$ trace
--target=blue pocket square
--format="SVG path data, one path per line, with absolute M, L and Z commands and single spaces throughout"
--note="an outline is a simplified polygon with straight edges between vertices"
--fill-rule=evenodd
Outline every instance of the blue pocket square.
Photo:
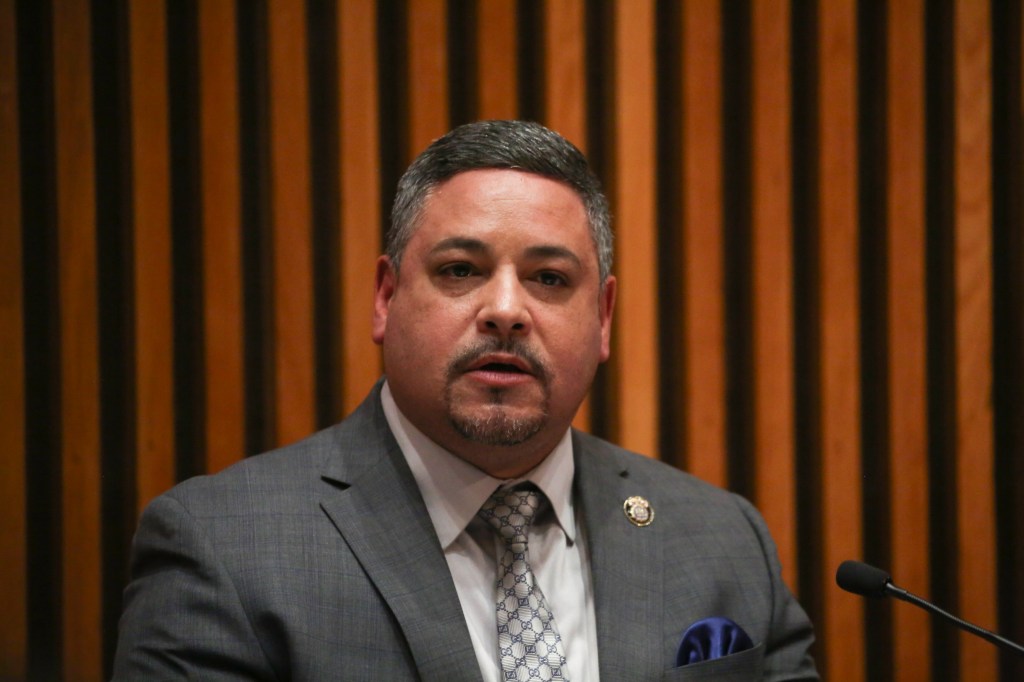
M 739 625 L 726 617 L 710 617 L 695 622 L 683 633 L 676 657 L 676 667 L 718 658 L 744 651 L 753 647 L 751 639 Z

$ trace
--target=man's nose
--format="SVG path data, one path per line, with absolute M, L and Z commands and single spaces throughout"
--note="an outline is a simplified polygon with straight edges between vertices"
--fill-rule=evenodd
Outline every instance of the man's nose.
M 483 333 L 499 335 L 503 337 L 528 334 L 533 328 L 528 306 L 528 295 L 516 272 L 501 272 L 495 274 L 482 290 L 483 300 L 478 315 L 478 330 Z

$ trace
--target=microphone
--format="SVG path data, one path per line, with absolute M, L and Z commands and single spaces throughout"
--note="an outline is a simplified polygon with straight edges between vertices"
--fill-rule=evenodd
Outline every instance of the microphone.
M 1024 647 L 997 634 L 968 622 L 915 595 L 893 584 L 890 575 L 883 570 L 859 561 L 847 560 L 840 564 L 836 573 L 836 584 L 844 590 L 861 596 L 874 598 L 890 596 L 912 604 L 940 617 L 962 629 L 1002 648 L 1024 655 Z

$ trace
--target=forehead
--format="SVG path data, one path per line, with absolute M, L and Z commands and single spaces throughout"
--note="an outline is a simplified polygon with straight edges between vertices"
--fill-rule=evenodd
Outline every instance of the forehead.
M 436 186 L 426 199 L 411 241 L 429 242 L 447 238 L 454 234 L 469 233 L 482 237 L 488 234 L 494 238 L 537 237 L 542 236 L 552 241 L 579 242 L 578 248 L 592 247 L 595 254 L 588 218 L 582 199 L 570 186 L 557 180 L 534 174 L 510 169 L 480 169 L 461 173 Z

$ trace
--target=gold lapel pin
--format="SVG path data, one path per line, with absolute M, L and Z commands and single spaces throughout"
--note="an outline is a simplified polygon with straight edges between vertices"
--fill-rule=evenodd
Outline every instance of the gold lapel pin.
M 623 510 L 628 520 L 637 527 L 644 527 L 650 525 L 654 518 L 654 511 L 649 502 L 645 498 L 638 496 L 631 496 L 624 501 Z

